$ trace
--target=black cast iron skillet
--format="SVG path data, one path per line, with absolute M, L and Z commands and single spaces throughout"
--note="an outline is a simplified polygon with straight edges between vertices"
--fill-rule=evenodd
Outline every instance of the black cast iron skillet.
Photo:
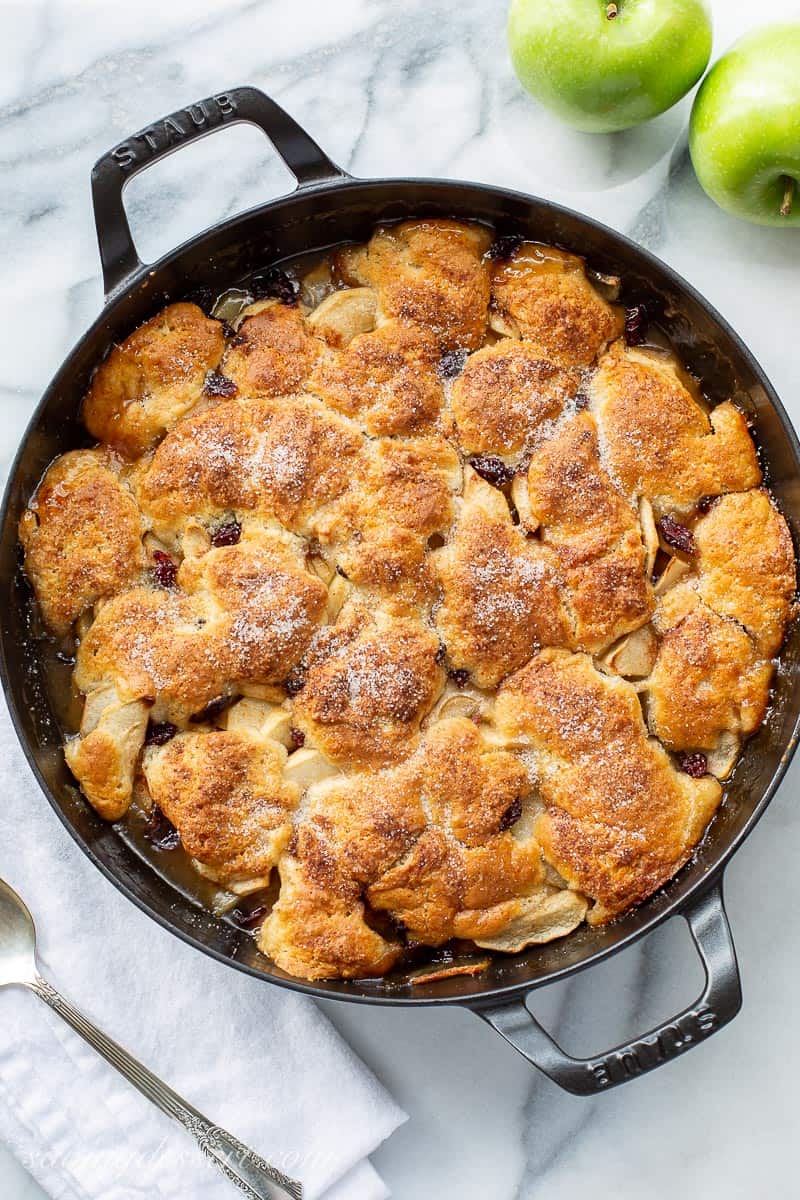
M 662 263 L 607 228 L 556 205 L 515 192 L 467 183 L 419 179 L 360 181 L 338 168 L 281 108 L 261 92 L 247 86 L 208 98 L 153 124 L 112 149 L 93 168 L 92 189 L 106 296 L 105 308 L 59 369 L 33 416 L 13 466 L 2 509 L 0 649 L 3 682 L 16 730 L 31 766 L 52 807 L 94 864 L 141 909 L 195 947 L 250 974 L 316 997 L 392 1005 L 454 1004 L 470 1007 L 557 1084 L 576 1094 L 592 1094 L 629 1080 L 686 1051 L 734 1018 L 741 1004 L 740 976 L 721 894 L 724 867 L 765 810 L 787 768 L 798 739 L 800 631 L 793 626 L 781 657 L 770 718 L 749 744 L 728 788 L 725 802 L 693 859 L 661 892 L 607 928 L 580 928 L 566 939 L 513 956 L 496 955 L 487 971 L 478 978 L 457 977 L 411 987 L 401 979 L 308 984 L 289 977 L 260 955 L 250 935 L 204 910 L 153 869 L 84 801 L 64 763 L 56 701 L 60 682 L 31 621 L 30 593 L 18 567 L 16 522 L 45 468 L 58 453 L 87 442 L 76 415 L 91 372 L 110 347 L 161 306 L 203 285 L 219 291 L 257 267 L 348 240 L 366 240 L 377 222 L 428 215 L 479 220 L 584 254 L 593 269 L 622 275 L 627 302 L 644 299 L 661 311 L 660 323 L 691 370 L 702 379 L 711 401 L 733 398 L 753 418 L 770 485 L 796 537 L 800 528 L 800 446 L 779 399 L 742 341 L 695 290 Z M 567 1056 L 530 1014 L 525 1001 L 533 990 L 591 965 L 629 945 L 675 914 L 686 919 L 706 972 L 706 985 L 696 1003 L 641 1038 L 586 1060 Z M 139 261 L 122 204 L 126 181 L 158 159 L 213 130 L 242 121 L 260 126 L 298 182 L 295 192 L 217 225 L 149 266 Z

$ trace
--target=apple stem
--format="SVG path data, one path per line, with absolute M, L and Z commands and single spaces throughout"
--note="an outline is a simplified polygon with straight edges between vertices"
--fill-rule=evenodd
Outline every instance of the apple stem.
M 791 213 L 795 196 L 796 186 L 796 181 L 793 177 L 783 176 L 785 186 L 782 205 L 781 204 L 780 213 L 782 217 L 788 217 Z
M 609 3 L 606 7 L 606 15 L 609 20 L 616 18 L 618 14 L 618 5 L 615 3 Z

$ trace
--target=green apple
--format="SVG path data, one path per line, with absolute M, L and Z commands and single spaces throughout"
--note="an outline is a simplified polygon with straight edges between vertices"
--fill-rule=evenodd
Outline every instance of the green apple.
M 611 132 L 628 128 L 658 115 L 680 100 L 702 75 L 710 58 L 712 37 L 710 13 L 706 0 L 569 0 L 512 0 L 509 16 L 508 37 L 513 65 L 524 87 L 544 105 L 577 129 L 589 132 Z
M 800 177 L 800 22 L 768 27 L 745 36 L 716 63 L 700 88 L 693 107 L 690 125 L 690 153 L 699 182 L 710 197 L 726 211 L 757 224 L 800 227 L 800 194 L 796 194 Z

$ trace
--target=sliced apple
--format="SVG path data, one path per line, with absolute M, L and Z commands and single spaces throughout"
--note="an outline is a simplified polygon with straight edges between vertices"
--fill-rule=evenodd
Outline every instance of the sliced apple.
M 519 340 L 520 336 L 519 328 L 515 322 L 505 315 L 492 308 L 489 312 L 489 327 L 497 334 Z
M 224 880 L 225 892 L 239 898 L 267 888 L 270 883 L 270 876 L 259 876 L 237 881 Z M 201 876 L 214 883 L 219 883 L 223 882 L 215 871 L 207 865 L 194 858 L 190 860 L 194 868 Z M 225 906 L 216 910 L 223 911 L 231 906 L 224 898 L 221 903 Z
M 688 563 L 676 557 L 672 557 L 654 586 L 654 594 L 658 597 L 662 596 L 684 578 L 691 571 Z
M 290 755 L 284 770 L 284 776 L 287 781 L 292 782 L 304 789 L 325 778 L 338 774 L 337 768 L 317 750 L 312 748 L 302 748 Z
M 377 301 L 376 293 L 370 288 L 363 287 L 337 291 L 326 297 L 307 318 L 308 324 L 315 334 L 323 338 L 329 345 L 339 348 L 346 346 L 357 335 L 372 331 L 376 325 Z
M 639 515 L 646 556 L 646 564 L 645 568 L 648 578 L 652 577 L 654 567 L 659 546 L 659 538 L 652 506 L 649 500 L 645 497 L 641 497 L 639 503 Z
M 541 944 L 567 935 L 583 921 L 588 907 L 587 901 L 581 894 L 567 889 L 556 890 L 544 885 L 533 894 L 520 900 L 517 913 L 501 932 L 489 938 L 475 939 L 475 943 L 482 948 L 515 954 L 534 944 Z
M 520 524 L 527 531 L 532 533 L 538 528 L 538 523 L 533 516 L 531 508 L 527 480 L 527 476 L 523 473 L 518 473 L 513 479 L 510 491 L 512 500 L 519 516 Z
M 741 748 L 741 741 L 739 737 L 731 732 L 724 732 L 720 737 L 717 747 L 706 755 L 709 772 L 721 781 L 727 779 L 732 772 L 738 760 Z
M 290 713 L 278 706 L 258 699 L 246 698 L 233 705 L 227 712 L 226 727 L 229 732 L 245 732 L 254 734 L 259 737 L 267 737 L 282 744 L 289 750 L 292 746 Z
M 333 623 L 341 610 L 351 590 L 349 582 L 340 575 L 335 575 L 328 586 L 328 596 L 326 606 L 326 614 L 329 622 Z
M 112 821 L 121 818 L 129 807 L 132 799 L 137 760 L 143 745 L 149 716 L 149 705 L 141 700 L 122 700 L 113 685 L 88 694 L 79 736 L 68 741 L 65 746 L 66 761 L 92 805 L 104 819 Z
M 619 676 L 636 679 L 648 677 L 655 662 L 658 650 L 658 639 L 651 626 L 647 625 L 621 639 L 604 655 L 601 661 Z

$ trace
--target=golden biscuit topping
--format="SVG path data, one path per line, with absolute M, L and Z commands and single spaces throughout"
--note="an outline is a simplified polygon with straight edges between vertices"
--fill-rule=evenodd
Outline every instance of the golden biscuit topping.
M 452 385 L 451 407 L 457 427 L 459 442 L 467 454 L 513 454 L 528 446 L 545 421 L 557 417 L 567 401 L 576 395 L 582 379 L 578 372 L 565 369 L 542 357 L 526 342 L 504 338 L 476 352 L 467 359 L 463 371 Z
M 794 547 L 786 522 L 765 490 L 757 489 L 745 493 L 721 497 L 697 524 L 694 535 L 697 548 L 700 596 L 715 610 L 738 621 L 750 634 L 764 655 L 773 656 L 782 642 L 786 626 L 792 614 L 796 582 Z
M 342 612 L 336 624 L 320 631 L 297 670 L 293 711 L 298 727 L 335 764 L 382 764 L 406 754 L 410 741 L 441 690 L 445 675 L 437 660 L 439 643 L 434 633 L 419 620 L 385 609 L 372 613 L 364 609 L 350 608 Z
M 431 555 L 441 590 L 441 602 L 435 618 L 452 666 L 469 674 L 480 688 L 493 688 L 504 676 L 527 661 L 540 645 L 565 643 L 570 637 L 570 617 L 565 604 L 562 581 L 552 554 L 540 543 L 528 539 L 514 523 L 505 497 L 469 470 L 461 509 L 449 542 Z
M 481 227 L 449 221 L 408 221 L 378 230 L 365 247 L 347 248 L 337 255 L 337 267 L 346 282 L 372 287 L 377 294 L 379 313 L 385 318 L 398 318 L 403 322 L 428 329 L 434 333 L 442 351 L 464 348 L 473 349 L 481 346 L 486 333 L 490 292 L 490 271 L 484 256 L 492 240 L 489 232 Z
M 271 299 L 247 309 L 225 356 L 223 367 L 224 374 L 233 381 L 240 394 L 247 397 L 273 397 L 295 392 L 308 377 L 321 348 L 308 329 L 298 309 Z
M 514 743 L 526 749 L 532 779 L 544 807 L 534 826 L 545 857 L 565 878 L 596 902 L 588 917 L 591 924 L 606 920 L 652 893 L 684 863 L 721 800 L 721 786 L 709 776 L 696 780 L 675 769 L 663 747 L 648 737 L 635 689 L 624 680 L 600 674 L 587 656 L 547 648 L 503 684 L 498 695 L 496 716 L 499 727 Z
M 115 460 L 102 450 L 71 451 L 57 459 L 47 471 L 21 520 L 19 534 L 25 553 L 26 570 L 34 586 L 46 624 L 57 633 L 66 633 L 74 621 L 96 602 L 117 593 L 136 580 L 144 564 L 141 515 L 134 500 L 120 478 Z
M 690 511 L 702 497 L 755 488 L 762 480 L 755 449 L 744 416 L 727 401 L 707 413 L 697 397 L 689 391 L 675 361 L 661 354 L 641 349 L 627 349 L 618 341 L 602 359 L 588 389 L 607 450 L 609 472 L 626 494 L 646 496 L 658 511 Z
M 442 539 L 452 523 L 454 498 L 462 483 L 462 467 L 455 449 L 441 437 L 400 439 L 377 438 L 366 447 L 360 472 L 352 478 L 349 489 L 314 522 L 315 535 L 328 554 L 333 554 L 339 570 L 347 580 L 381 594 L 424 603 L 432 598 L 432 584 L 427 553 L 430 540 Z
M 267 300 L 239 287 L 222 295 L 210 318 L 192 303 L 170 304 L 115 347 L 94 374 L 82 411 L 96 448 L 69 451 L 50 465 L 21 520 L 19 534 L 43 622 L 75 658 L 74 683 L 84 702 L 80 724 L 66 739 L 65 759 L 88 800 L 105 819 L 169 831 L 157 844 L 219 912 L 253 892 L 259 948 L 285 973 L 312 979 L 377 977 L 454 941 L 512 954 L 617 916 L 667 882 L 690 857 L 715 811 L 744 744 L 765 719 L 777 653 L 794 610 L 795 555 L 788 527 L 766 489 L 745 416 L 729 401 L 715 405 L 663 344 L 626 345 L 622 309 L 607 298 L 613 282 L 590 274 L 580 257 L 466 223 L 430 219 L 380 227 L 364 246 L 346 246 L 294 281 L 278 269 Z M 410 982 L 485 969 L 486 955 L 411 974 Z
M 649 725 L 666 747 L 678 751 L 701 751 L 715 755 L 733 738 L 737 749 L 741 738 L 754 732 L 765 718 L 773 669 L 772 662 L 763 658 L 754 642 L 740 623 L 716 612 L 704 602 L 693 584 L 685 581 L 666 593 L 658 605 L 653 623 L 661 636 L 652 670 L 642 685 L 648 698 Z
M 159 538 L 173 542 L 190 520 L 217 521 L 228 511 L 244 511 L 277 517 L 287 528 L 306 533 L 316 513 L 344 492 L 364 469 L 361 434 L 311 396 L 300 395 L 248 402 L 226 401 L 180 422 L 162 441 L 149 464 L 145 464 L 137 482 L 138 502 Z
M 646 551 L 637 514 L 616 487 L 601 460 L 597 426 L 591 414 L 582 412 L 564 421 L 553 434 L 533 452 L 527 475 L 527 494 L 521 488 L 514 493 L 518 504 L 522 503 L 523 520 L 530 531 L 537 530 L 542 543 L 551 550 L 555 566 L 563 582 L 563 594 L 573 620 L 573 635 L 564 642 L 573 648 L 598 653 L 622 635 L 644 624 L 652 611 L 652 591 L 646 573 Z
M 374 435 L 407 435 L 433 429 L 439 417 L 443 401 L 442 384 L 436 369 L 440 355 L 436 339 L 430 331 L 392 320 L 385 323 L 376 330 L 356 335 L 342 351 L 320 363 L 309 381 L 309 388 L 331 407 L 361 422 L 365 431 Z
M 271 739 L 244 732 L 214 731 L 203 733 L 180 733 L 164 746 L 145 749 L 142 768 L 153 800 L 177 829 L 186 852 L 222 882 L 232 883 L 255 878 L 267 879 L 291 836 L 291 815 L 297 804 L 301 790 L 283 777 L 287 754 L 285 748 Z
M 169 306 L 139 328 L 119 346 L 115 346 L 96 372 L 83 404 L 82 419 L 91 434 L 129 458 L 134 458 L 145 451 L 201 398 L 207 374 L 218 366 L 224 349 L 222 323 L 210 319 L 194 304 L 180 303 Z
M 542 358 L 567 367 L 590 367 L 610 342 L 621 334 L 624 322 L 621 311 L 604 300 L 588 280 L 582 259 L 555 249 L 526 241 L 509 261 L 495 267 L 492 280 L 493 329 L 513 337 L 521 337 Z

